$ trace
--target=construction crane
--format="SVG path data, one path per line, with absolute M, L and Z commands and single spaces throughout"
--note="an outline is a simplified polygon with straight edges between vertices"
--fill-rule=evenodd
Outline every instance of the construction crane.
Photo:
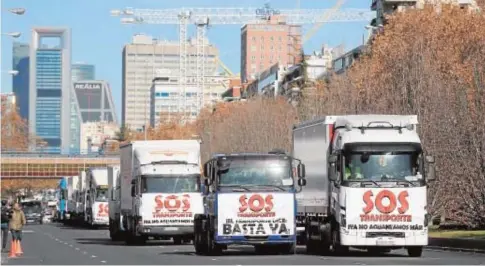
M 128 8 L 121 10 L 111 10 L 111 16 L 122 16 L 121 21 L 124 24 L 154 24 L 179 25 L 180 57 L 179 85 L 184 94 L 183 113 L 186 114 L 186 100 L 187 62 L 188 58 L 187 51 L 187 29 L 189 24 L 195 24 L 197 28 L 197 73 L 199 89 L 202 93 L 199 93 L 198 106 L 199 111 L 204 101 L 204 85 L 205 49 L 204 44 L 206 28 L 210 25 L 225 25 L 264 24 L 272 16 L 277 15 L 283 17 L 286 23 L 296 25 L 321 23 L 336 22 L 347 22 L 368 21 L 375 18 L 375 12 L 364 9 L 347 9 L 343 10 L 313 9 L 282 9 L 278 10 L 271 8 L 270 4 L 265 4 L 263 8 L 190 8 L 168 9 L 138 9 Z
M 303 38 L 303 42 L 301 43 L 304 43 L 314 36 L 314 34 L 320 30 L 324 23 L 325 22 L 318 22 L 308 31 L 306 33 Z M 333 14 L 338 11 L 345 1 L 346 0 L 337 0 L 336 4 L 332 8 L 325 11 L 322 16 L 324 21 Z

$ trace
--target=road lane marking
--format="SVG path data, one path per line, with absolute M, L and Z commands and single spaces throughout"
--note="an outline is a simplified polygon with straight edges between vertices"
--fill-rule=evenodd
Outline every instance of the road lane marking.
M 96 258 L 98 256 L 92 255 L 91 258 Z
M 102 260 L 101 263 L 106 263 L 106 261 Z

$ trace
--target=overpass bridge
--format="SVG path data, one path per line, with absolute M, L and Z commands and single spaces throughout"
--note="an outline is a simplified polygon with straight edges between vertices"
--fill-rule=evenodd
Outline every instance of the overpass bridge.
M 2 180 L 9 179 L 58 179 L 62 177 L 78 175 L 81 170 L 84 170 L 90 167 L 100 167 L 119 164 L 119 155 L 65 155 L 53 154 L 31 153 L 1 153 L 0 176 Z

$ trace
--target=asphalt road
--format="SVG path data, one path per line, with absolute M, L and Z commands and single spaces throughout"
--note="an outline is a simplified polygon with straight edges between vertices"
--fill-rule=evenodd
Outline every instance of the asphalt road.
M 195 255 L 192 245 L 174 245 L 170 242 L 161 242 L 157 241 L 149 242 L 144 246 L 125 246 L 122 242 L 114 243 L 109 240 L 108 231 L 104 229 L 92 230 L 77 228 L 66 227 L 54 224 L 48 225 L 33 225 L 25 228 L 23 244 L 24 255 L 20 258 L 7 258 L 7 253 L 2 253 L 2 264 L 9 265 L 80 265 L 97 265 L 101 264 L 114 265 L 141 265 L 145 264 L 168 265 L 187 265 L 191 264 L 204 265 L 320 265 L 326 264 L 331 265 L 339 264 L 350 265 L 390 265 L 394 264 L 433 265 L 485 265 L 485 254 L 481 254 L 426 250 L 421 258 L 409 258 L 403 250 L 380 256 L 372 256 L 364 252 L 354 252 L 345 257 L 340 257 L 305 255 L 303 247 L 299 248 L 296 255 L 255 255 L 252 247 L 232 247 L 221 256 L 209 257 Z

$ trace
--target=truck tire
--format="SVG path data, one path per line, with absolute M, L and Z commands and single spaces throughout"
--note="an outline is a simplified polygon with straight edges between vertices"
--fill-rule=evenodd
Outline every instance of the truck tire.
M 202 220 L 200 217 L 196 216 L 194 219 L 194 238 L 193 242 L 196 255 L 202 255 L 206 253 L 207 253 L 207 242 L 206 235 L 202 233 L 204 232 L 204 231 L 202 227 Z
M 221 255 L 222 251 L 222 247 L 215 242 L 214 237 L 214 232 L 210 230 L 207 230 L 207 250 L 206 255 L 211 256 L 216 256 Z
M 174 246 L 175 245 L 181 245 L 182 243 L 182 237 L 178 236 L 177 236 L 173 237 Z
M 420 257 L 422 256 L 423 248 L 422 246 L 412 246 L 407 248 L 407 252 L 410 257 Z
M 282 245 L 282 246 L 280 250 L 281 254 L 286 255 L 294 255 L 296 250 L 296 243 L 290 243 L 292 244 L 288 244 Z
M 345 246 L 341 246 L 340 244 L 340 240 L 339 233 L 335 228 L 338 228 L 338 226 L 335 226 L 333 230 L 332 228 L 331 234 L 332 244 L 332 251 L 334 255 L 339 256 L 344 255 L 347 253 L 348 253 L 349 248 Z

